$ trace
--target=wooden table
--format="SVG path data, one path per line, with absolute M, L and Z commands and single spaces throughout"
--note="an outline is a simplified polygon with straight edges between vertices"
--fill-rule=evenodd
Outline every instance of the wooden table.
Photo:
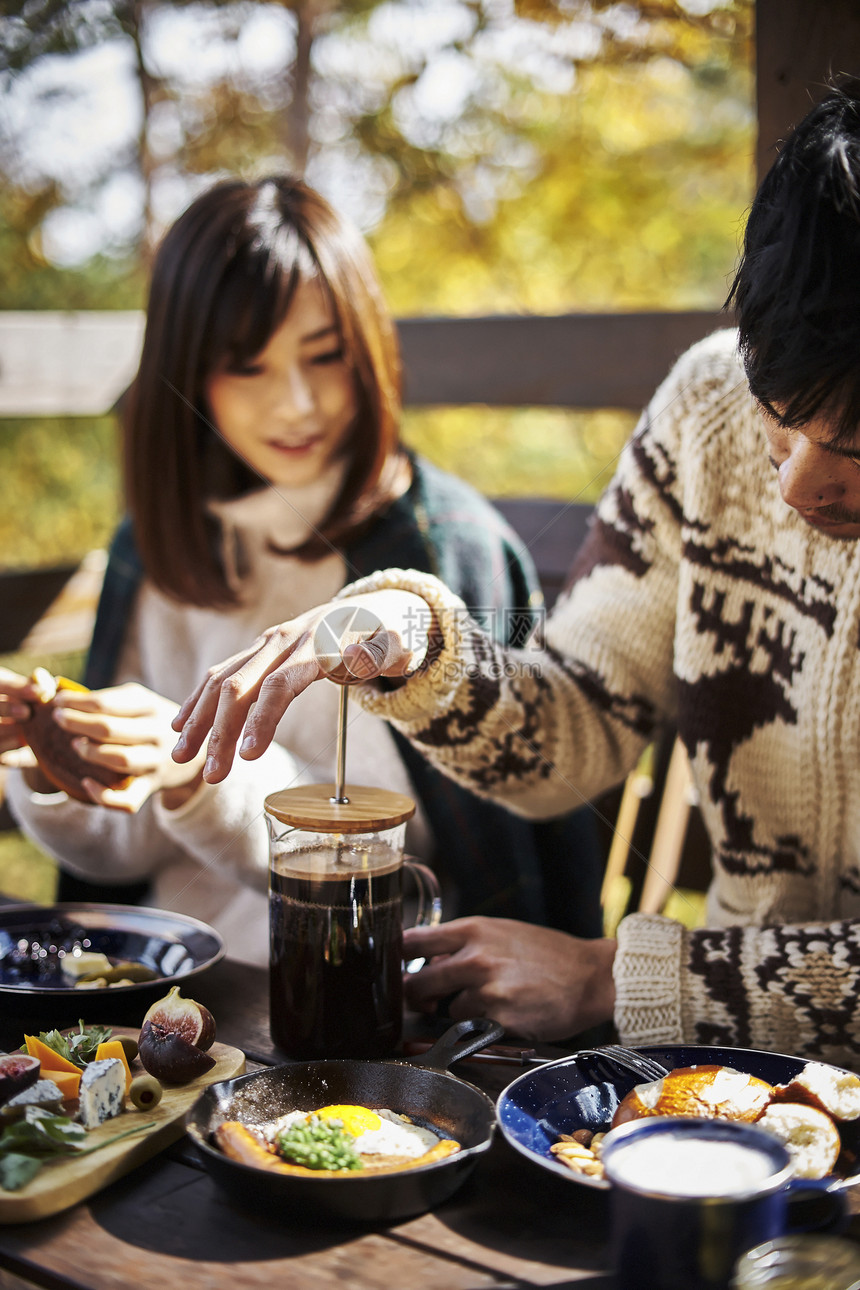
M 93 1198 L 58 1216 L 29 1224 L 0 1227 L 0 1290 L 37 1286 L 50 1290 L 271 1290 L 282 1287 L 323 1290 L 346 1286 L 353 1290 L 504 1290 L 528 1287 L 585 1287 L 589 1290 L 607 1290 L 615 1284 L 608 1270 L 607 1196 L 561 1180 L 522 1160 L 499 1135 L 462 1188 L 438 1209 L 402 1223 L 378 1228 L 329 1225 L 315 1230 L 284 1215 L 278 1222 L 238 1208 L 213 1184 L 187 1138 Z M 262 970 L 224 961 L 195 983 L 193 994 L 216 1014 L 220 1040 L 244 1049 L 253 1063 L 281 1061 L 268 1036 L 267 975 Z M 493 1097 L 520 1072 L 516 1067 L 463 1062 L 456 1070 Z M 853 1218 L 848 1234 L 860 1240 L 860 1219 Z
M 278 1223 L 238 1208 L 217 1188 L 200 1165 L 193 1145 L 186 1139 L 108 1189 L 60 1215 L 33 1223 L 0 1227 L 0 1289 L 33 1287 L 103 1290 L 236 1290 L 240 1287 L 299 1287 L 304 1290 L 349 1286 L 351 1290 L 480 1290 L 484 1287 L 611 1287 L 607 1270 L 606 1195 L 587 1192 L 524 1162 L 499 1136 L 459 1192 L 432 1213 L 377 1229 L 331 1225 L 315 1231 L 284 1216 Z M 224 961 L 195 983 L 193 996 L 210 1006 L 218 1022 L 218 1040 L 244 1049 L 252 1063 L 281 1061 L 268 1036 L 267 975 L 263 970 Z M 493 1097 L 520 1072 L 515 1066 L 460 1063 L 457 1071 Z

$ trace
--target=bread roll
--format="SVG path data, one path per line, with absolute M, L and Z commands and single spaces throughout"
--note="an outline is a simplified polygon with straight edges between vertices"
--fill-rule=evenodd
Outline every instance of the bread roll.
M 754 1076 L 717 1065 L 702 1065 L 675 1069 L 661 1079 L 637 1086 L 627 1094 L 618 1107 L 612 1121 L 613 1128 L 628 1121 L 655 1116 L 678 1116 L 714 1119 L 718 1118 L 750 1122 L 757 1120 L 772 1098 L 772 1086 Z
M 92 804 L 92 800 L 82 786 L 82 778 L 91 778 L 108 788 L 123 789 L 131 783 L 130 777 L 87 761 L 79 756 L 72 744 L 75 735 L 61 728 L 51 717 L 56 695 L 60 690 L 86 691 L 86 687 L 63 677 L 53 677 L 45 669 L 36 668 L 31 678 L 40 689 L 40 699 L 30 702 L 32 716 L 28 720 L 20 723 L 22 733 L 33 753 L 42 772 L 50 782 L 73 798 L 87 804 Z
M 840 1136 L 836 1125 L 827 1113 L 812 1106 L 796 1103 L 771 1103 L 757 1122 L 758 1126 L 770 1132 L 782 1140 L 788 1149 L 795 1177 L 818 1179 L 829 1175 L 833 1170 L 840 1152 Z
M 856 1120 L 860 1115 L 860 1077 L 822 1063 L 809 1062 L 794 1079 L 783 1085 L 776 1086 L 774 1100 L 780 1102 L 805 1103 L 824 1111 L 838 1121 Z

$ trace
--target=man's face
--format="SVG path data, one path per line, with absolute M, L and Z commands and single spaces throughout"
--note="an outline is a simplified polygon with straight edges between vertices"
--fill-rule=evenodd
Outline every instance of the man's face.
M 768 444 L 770 461 L 778 473 L 780 491 L 783 501 L 797 512 L 806 523 L 833 538 L 843 540 L 860 540 L 860 429 L 853 442 L 839 446 L 832 444 L 832 429 L 826 417 L 815 417 L 801 428 L 787 429 L 762 409 Z

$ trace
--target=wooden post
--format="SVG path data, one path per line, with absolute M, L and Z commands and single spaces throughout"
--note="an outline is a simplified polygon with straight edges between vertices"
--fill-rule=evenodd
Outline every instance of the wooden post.
M 760 180 L 772 164 L 779 143 L 826 91 L 828 78 L 843 73 L 860 76 L 860 3 L 856 0 L 756 0 L 756 66 L 758 127 L 757 174 Z

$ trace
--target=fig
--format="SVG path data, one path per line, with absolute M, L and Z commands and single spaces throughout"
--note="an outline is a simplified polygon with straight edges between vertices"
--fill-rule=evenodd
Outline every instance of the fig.
M 177 1034 L 192 1046 L 206 1052 L 215 1040 L 216 1030 L 214 1018 L 209 1010 L 201 1004 L 181 996 L 179 986 L 173 986 L 166 996 L 152 1005 L 143 1018 L 143 1025 L 147 1022 L 156 1023 L 166 1031 Z
M 0 1106 L 37 1082 L 40 1072 L 40 1059 L 24 1054 L 0 1054 Z
M 186 1083 L 211 1069 L 216 1061 L 207 1053 L 215 1038 L 215 1021 L 208 1009 L 195 1001 L 181 997 L 179 986 L 173 986 L 165 997 L 153 1004 L 144 1016 L 139 1041 L 139 1059 L 145 1070 L 159 1080 L 171 1083 Z
M 63 677 L 55 677 L 42 668 L 35 668 L 31 678 L 40 691 L 39 699 L 31 702 L 31 718 L 19 723 L 23 738 L 31 749 L 42 772 L 50 782 L 73 798 L 87 804 L 92 804 L 92 800 L 81 785 L 84 778 L 92 778 L 108 788 L 119 789 L 127 787 L 131 783 L 131 778 L 85 760 L 78 755 L 73 746 L 74 734 L 61 728 L 53 719 L 52 712 L 56 695 L 60 690 L 86 691 L 87 687 Z
M 215 1064 L 215 1059 L 208 1053 L 190 1043 L 182 1034 L 168 1029 L 159 1021 L 145 1020 L 140 1033 L 138 1057 L 145 1070 L 162 1083 L 184 1084 L 209 1071 Z

